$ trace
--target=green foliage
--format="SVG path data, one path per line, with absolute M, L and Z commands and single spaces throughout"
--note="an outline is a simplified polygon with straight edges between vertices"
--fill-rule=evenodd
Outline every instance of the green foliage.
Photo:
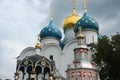
M 120 80 L 120 33 L 116 33 L 118 34 L 113 35 L 110 40 L 107 36 L 103 36 L 102 39 L 99 40 L 97 45 L 96 46 L 94 43 L 93 48 L 95 48 L 96 52 L 93 56 L 93 58 L 95 61 L 97 65 L 99 71 L 100 79 L 103 80 Z

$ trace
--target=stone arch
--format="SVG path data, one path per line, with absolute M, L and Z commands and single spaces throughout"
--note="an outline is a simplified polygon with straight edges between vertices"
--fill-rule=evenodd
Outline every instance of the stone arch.
M 44 78 L 47 79 L 49 78 L 50 70 L 50 68 L 49 67 L 45 67 L 44 70 Z
M 44 74 L 49 73 L 50 73 L 50 68 L 49 67 L 45 67 L 44 70 Z
M 21 61 L 20 62 L 18 65 L 18 69 L 22 66 L 26 67 L 25 68 L 30 65 L 34 66 L 33 65 L 33 64 L 32 60 L 31 60 L 27 58 L 26 58 Z
M 36 75 L 40 74 L 41 72 L 42 74 L 42 67 L 40 66 L 36 66 L 35 71 L 36 71 Z
M 22 72 L 23 74 L 25 71 L 25 66 L 20 66 L 18 70 Z
M 28 65 L 26 69 L 26 72 L 29 74 L 31 74 L 32 69 L 32 65 Z

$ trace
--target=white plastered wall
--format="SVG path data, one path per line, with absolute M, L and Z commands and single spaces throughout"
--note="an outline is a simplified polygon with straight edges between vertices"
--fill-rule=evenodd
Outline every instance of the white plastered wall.
M 43 38 L 41 41 L 41 48 L 50 43 L 53 43 L 59 45 L 59 40 L 55 38 L 51 37 L 46 37 L 48 38 Z
M 17 59 L 21 60 L 25 58 L 27 55 L 27 57 L 30 56 L 37 54 L 34 47 L 28 47 L 24 49 L 20 54 L 19 58 Z
M 73 30 L 74 29 L 68 29 L 70 30 L 66 30 L 65 33 L 65 39 L 67 40 L 74 39 L 75 38 L 75 34 Z
M 98 33 L 94 31 L 86 31 L 88 30 L 82 32 L 85 36 L 87 45 L 88 44 L 93 43 L 93 42 L 96 43 L 98 42 Z
M 55 62 L 57 69 L 61 70 L 60 69 L 61 67 L 60 63 L 62 62 L 60 60 L 61 56 L 60 58 L 61 51 L 61 47 L 60 49 L 59 45 L 51 43 L 49 44 L 48 44 L 41 49 L 41 54 L 40 52 L 41 55 L 46 57 L 46 58 L 50 59 L 50 55 L 53 55 L 53 58 Z
M 66 44 L 63 50 L 61 57 L 61 64 L 62 70 L 60 70 L 60 72 L 62 75 L 62 76 L 66 77 L 66 72 L 65 72 L 67 69 L 67 65 L 70 64 L 71 64 L 74 59 L 74 48 L 75 48 L 77 44 L 77 40 L 75 39 L 71 41 Z

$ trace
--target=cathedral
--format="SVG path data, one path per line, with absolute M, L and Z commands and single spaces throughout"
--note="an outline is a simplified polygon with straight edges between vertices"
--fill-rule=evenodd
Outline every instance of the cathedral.
M 34 46 L 36 47 L 28 47 L 23 50 L 17 58 L 16 72 L 15 73 L 14 79 L 17 80 L 98 80 L 98 73 L 95 62 L 93 61 L 92 56 L 94 54 L 94 50 L 91 49 L 91 44 L 97 44 L 99 37 L 99 25 L 97 21 L 93 18 L 88 15 L 86 7 L 86 0 L 84 0 L 84 12 L 82 16 L 78 15 L 77 16 L 75 4 L 76 1 L 74 0 L 73 10 L 70 16 L 69 16 L 64 19 L 63 26 L 63 30 L 64 34 L 63 36 L 61 32 L 55 24 L 53 20 L 53 15 L 51 15 L 50 22 L 49 20 L 48 25 L 43 28 L 40 32 L 38 36 L 38 43 Z

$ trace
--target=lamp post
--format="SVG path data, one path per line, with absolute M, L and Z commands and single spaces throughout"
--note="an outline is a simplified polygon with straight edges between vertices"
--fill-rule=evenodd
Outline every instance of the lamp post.
M 18 70 L 16 70 L 14 78 L 16 79 L 14 80 L 18 80 L 19 79 L 19 75 Z
M 35 80 L 35 68 L 33 68 L 31 73 L 30 80 Z
M 54 71 L 51 71 L 50 75 L 49 76 L 48 80 L 55 80 L 54 75 Z

